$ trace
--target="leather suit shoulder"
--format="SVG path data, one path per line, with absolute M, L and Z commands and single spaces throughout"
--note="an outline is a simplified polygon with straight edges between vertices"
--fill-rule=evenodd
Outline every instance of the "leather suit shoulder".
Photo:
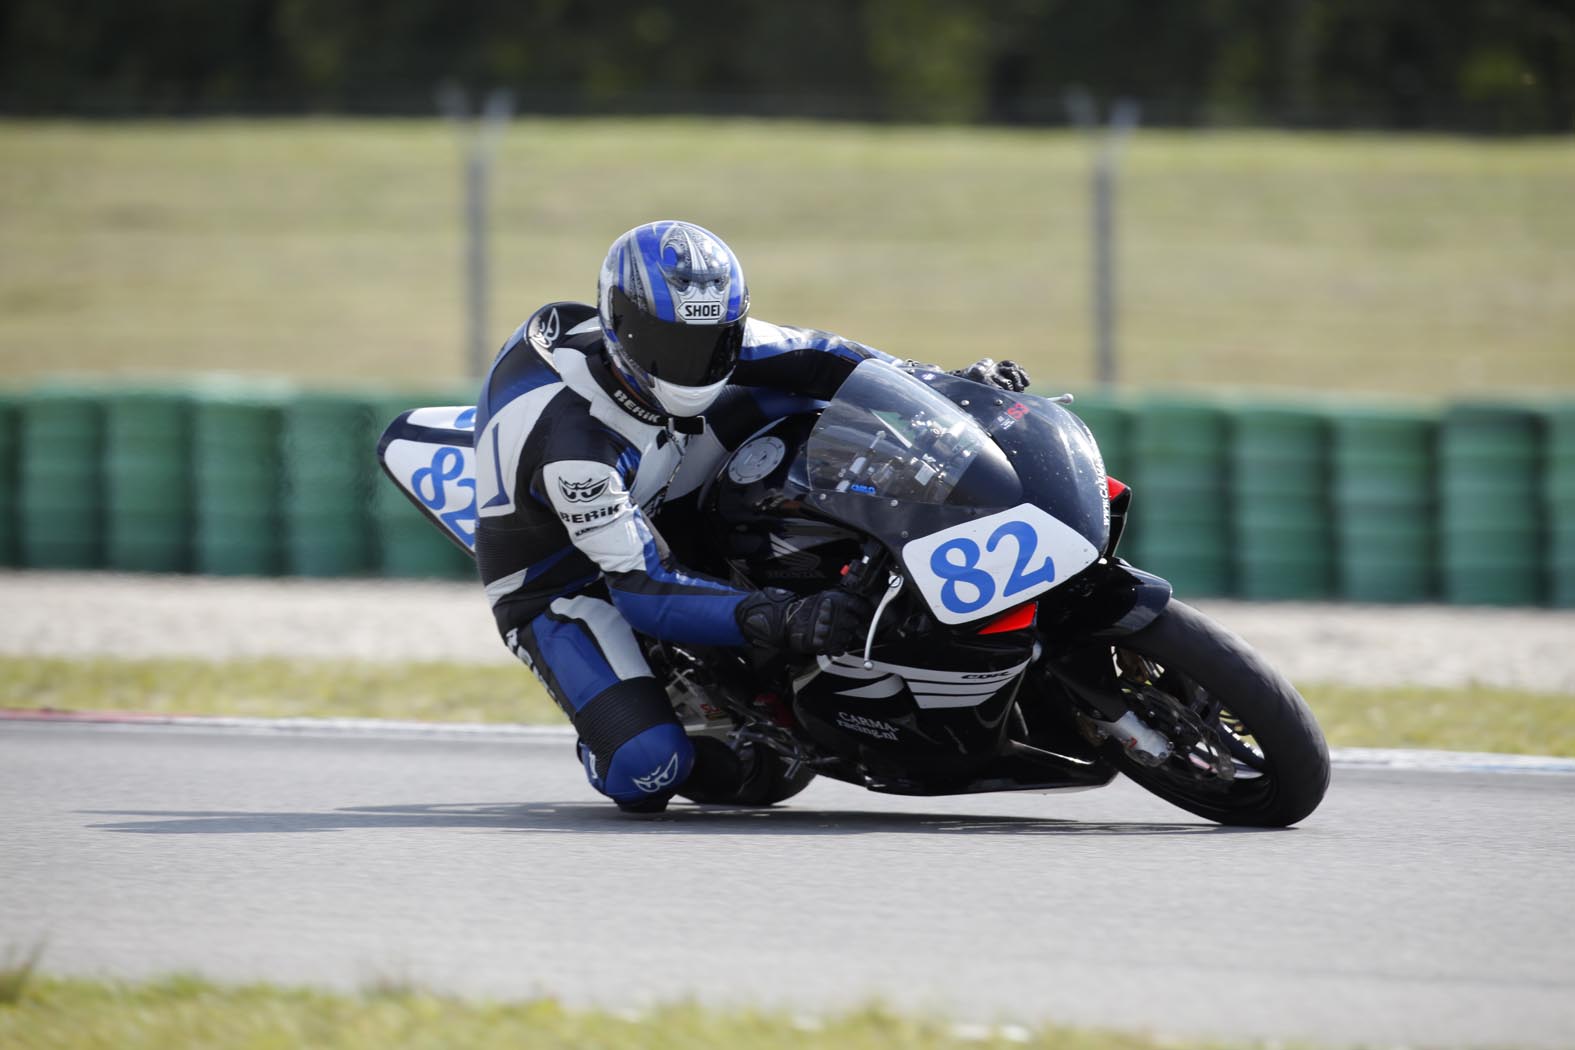
M 555 349 L 566 347 L 583 350 L 589 349 L 600 341 L 601 333 L 597 309 L 587 304 L 569 301 L 547 303 L 537 310 L 526 323 L 524 334 L 526 340 L 539 352 L 548 355 Z

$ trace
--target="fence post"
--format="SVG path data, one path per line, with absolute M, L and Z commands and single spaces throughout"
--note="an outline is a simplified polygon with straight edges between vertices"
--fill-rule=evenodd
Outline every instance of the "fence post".
M 1122 147 L 1139 120 L 1139 105 L 1131 99 L 1117 100 L 1112 108 L 1109 127 L 1099 134 L 1095 103 L 1084 89 L 1075 89 L 1067 93 L 1065 104 L 1074 124 L 1086 132 L 1099 135 L 1091 174 L 1091 216 L 1092 296 L 1095 376 L 1101 385 L 1113 386 L 1119 378 L 1117 268 L 1116 264 L 1117 188 Z
M 491 171 L 496 156 L 498 141 L 512 113 L 513 100 L 510 92 L 498 88 L 489 94 L 478 117 L 471 118 L 465 92 L 456 85 L 446 84 L 437 90 L 438 105 L 449 119 L 469 130 L 465 160 L 464 221 L 466 232 L 465 261 L 464 265 L 467 303 L 467 345 L 471 376 L 479 380 L 485 373 L 491 358 L 492 341 L 488 333 L 490 275 L 488 245 L 489 192 Z

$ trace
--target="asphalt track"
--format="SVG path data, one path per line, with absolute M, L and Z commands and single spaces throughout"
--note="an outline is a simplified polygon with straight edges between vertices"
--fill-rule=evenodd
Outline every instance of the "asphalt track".
M 1201 822 L 1123 782 L 1093 793 L 905 799 L 820 781 L 784 808 L 753 812 L 678 806 L 658 820 L 631 821 L 589 794 L 563 737 L 269 732 L 206 728 L 0 722 L 0 957 L 42 943 L 48 972 L 133 976 L 189 969 L 220 979 L 260 978 L 352 988 L 380 981 L 412 981 L 462 993 L 506 997 L 541 995 L 624 1008 L 677 999 L 774 1005 L 807 1014 L 878 999 L 972 1023 L 1081 1022 L 1173 1034 L 1309 1039 L 1332 1044 L 1571 1046 L 1575 1031 L 1575 775 L 1398 771 L 1339 766 L 1328 800 L 1302 827 L 1284 831 L 1232 831 Z

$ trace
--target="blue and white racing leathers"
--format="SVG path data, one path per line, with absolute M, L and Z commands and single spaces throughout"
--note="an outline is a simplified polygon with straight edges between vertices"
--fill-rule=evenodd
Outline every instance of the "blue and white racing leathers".
M 591 785 L 621 803 L 668 795 L 689 775 L 694 754 L 633 633 L 681 643 L 743 645 L 734 610 L 748 593 L 679 567 L 650 519 L 661 504 L 694 495 L 731 449 L 769 422 L 829 397 L 859 362 L 882 353 L 829 333 L 748 320 L 740 359 L 727 388 L 712 406 L 699 433 L 681 433 L 628 394 L 605 364 L 597 311 L 590 305 L 562 302 L 540 308 L 501 348 L 478 398 L 475 432 L 478 523 L 475 548 L 482 578 L 500 631 L 513 652 L 532 668 L 577 728 Z

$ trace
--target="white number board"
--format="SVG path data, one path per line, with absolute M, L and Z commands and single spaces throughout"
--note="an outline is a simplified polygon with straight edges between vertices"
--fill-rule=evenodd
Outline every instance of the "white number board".
M 476 503 L 475 454 L 469 443 L 476 415 L 475 408 L 459 406 L 423 408 L 412 411 L 404 421 L 405 433 L 421 437 L 402 436 L 390 441 L 382 451 L 383 462 L 400 486 L 415 497 L 451 534 L 468 548 L 474 550 L 477 514 Z M 415 427 L 432 428 L 430 433 L 419 432 Z
M 1025 602 L 1065 581 L 1097 560 L 1100 552 L 1081 534 L 1038 507 L 1026 504 L 914 539 L 905 545 L 900 553 L 909 578 L 917 586 L 935 616 L 945 624 L 959 624 L 986 618 Z
M 433 407 L 416 409 L 410 413 L 407 421 L 410 425 L 440 429 L 473 430 L 477 413 L 475 407 L 463 406 Z

